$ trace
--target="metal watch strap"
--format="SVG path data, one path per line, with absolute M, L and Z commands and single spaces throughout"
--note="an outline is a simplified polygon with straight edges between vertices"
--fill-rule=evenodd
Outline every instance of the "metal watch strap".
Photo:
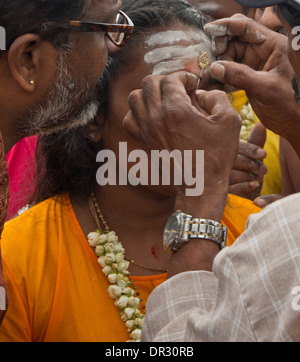
M 215 242 L 220 246 L 220 250 L 226 246 L 227 234 L 227 227 L 215 221 L 210 220 L 206 219 L 202 219 L 192 218 L 194 219 L 187 218 L 185 222 L 183 232 L 182 239 L 192 239 L 197 238 L 210 240 Z

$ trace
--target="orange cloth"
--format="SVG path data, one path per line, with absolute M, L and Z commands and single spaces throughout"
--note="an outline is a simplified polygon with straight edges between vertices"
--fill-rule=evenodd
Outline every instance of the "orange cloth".
M 0 341 L 53 341 L 57 342 L 66 341 L 110 341 L 115 342 L 129 340 L 129 334 L 120 316 L 120 312 L 107 292 L 109 282 L 102 272 L 94 252 L 90 247 L 76 217 L 68 196 L 64 195 L 61 199 L 53 198 L 40 203 L 17 218 L 6 223 L 1 242 L 2 250 L 4 275 L 7 283 L 10 302 L 6 316 L 0 331 Z M 250 201 L 231 195 L 224 214 L 224 222 L 229 228 L 228 240 L 230 244 L 244 229 L 248 214 L 260 211 Z M 154 276 L 132 277 L 144 303 L 153 289 L 165 280 L 166 274 Z

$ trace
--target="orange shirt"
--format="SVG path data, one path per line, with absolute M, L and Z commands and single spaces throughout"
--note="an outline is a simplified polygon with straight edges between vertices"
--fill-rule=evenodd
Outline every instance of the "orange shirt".
M 120 317 L 120 312 L 107 292 L 109 282 L 102 272 L 94 252 L 90 247 L 76 217 L 68 196 L 64 195 L 60 200 L 52 198 L 37 205 L 17 218 L 6 223 L 1 242 L 4 274 L 7 284 L 10 303 L 6 316 L 0 330 L 0 341 L 53 341 L 57 342 L 68 341 L 97 341 L 116 342 L 130 340 L 128 331 Z M 229 228 L 228 239 L 230 244 L 244 229 L 248 214 L 260 211 L 250 201 L 234 196 L 230 196 L 229 203 L 225 210 L 223 222 Z M 153 289 L 166 279 L 166 274 L 153 276 L 131 277 L 138 288 L 144 303 Z

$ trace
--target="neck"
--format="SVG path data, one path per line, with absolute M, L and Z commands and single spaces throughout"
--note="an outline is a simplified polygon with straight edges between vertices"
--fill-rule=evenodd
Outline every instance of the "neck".
M 7 154 L 10 150 L 20 139 L 18 131 L 15 127 L 17 121 L 21 114 L 15 114 L 15 110 L 12 110 L 12 108 L 17 109 L 18 107 L 13 103 L 8 101 L 4 98 L 0 105 L 1 114 L 0 115 L 0 129 L 2 136 L 4 144 L 5 154 Z
M 102 212 L 110 230 L 114 230 L 125 248 L 127 257 L 134 260 L 140 264 L 154 267 L 167 268 L 168 253 L 164 251 L 162 241 L 164 227 L 169 217 L 174 211 L 174 197 L 161 196 L 156 193 L 140 188 L 128 186 L 108 186 L 106 187 L 97 187 L 95 191 L 95 195 L 99 203 Z M 143 274 L 142 269 L 137 269 L 135 273 Z M 144 274 L 152 274 L 148 271 L 144 271 Z

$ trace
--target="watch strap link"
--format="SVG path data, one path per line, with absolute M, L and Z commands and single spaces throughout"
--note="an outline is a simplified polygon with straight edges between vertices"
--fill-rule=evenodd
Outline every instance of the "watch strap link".
M 182 239 L 193 239 L 197 238 L 210 240 L 215 242 L 220 246 L 220 250 L 226 246 L 227 234 L 227 227 L 215 221 L 206 219 L 187 218 L 185 221 Z

